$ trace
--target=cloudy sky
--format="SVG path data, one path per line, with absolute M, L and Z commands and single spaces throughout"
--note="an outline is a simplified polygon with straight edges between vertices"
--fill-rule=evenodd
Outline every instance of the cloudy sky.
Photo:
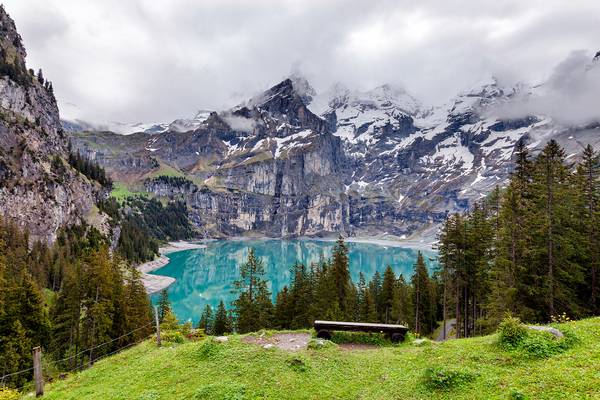
M 278 82 L 293 70 L 300 70 L 319 91 L 339 81 L 352 88 L 367 89 L 387 82 L 402 85 L 426 103 L 439 103 L 493 74 L 507 81 L 541 81 L 551 76 L 555 67 L 577 49 L 585 58 L 600 49 L 600 0 L 505 0 L 501 1 L 457 0 L 419 1 L 251 0 L 4 0 L 5 8 L 15 20 L 28 52 L 28 67 L 43 68 L 46 78 L 52 79 L 63 117 L 95 121 L 165 121 L 191 116 L 199 109 L 221 109 L 235 104 L 245 97 Z

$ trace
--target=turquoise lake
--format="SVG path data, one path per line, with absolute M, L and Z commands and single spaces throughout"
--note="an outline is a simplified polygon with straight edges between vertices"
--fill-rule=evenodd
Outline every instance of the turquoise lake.
M 176 282 L 168 288 L 168 295 L 177 318 L 181 321 L 191 320 L 196 325 L 206 304 L 216 308 L 220 300 L 224 300 L 228 309 L 237 296 L 233 291 L 233 282 L 239 278 L 239 267 L 246 261 L 249 248 L 254 248 L 256 255 L 262 259 L 265 267 L 267 280 L 274 299 L 277 292 L 290 282 L 290 267 L 299 261 L 308 266 L 322 258 L 329 259 L 335 242 L 316 240 L 274 240 L 231 240 L 208 242 L 206 248 L 182 251 L 169 254 L 170 263 L 154 273 L 175 278 Z M 382 274 L 387 265 L 391 266 L 397 275 L 402 274 L 407 278 L 411 277 L 418 250 L 406 248 L 366 243 L 348 242 L 351 278 L 356 282 L 361 271 L 369 281 L 377 270 Z M 431 251 L 423 251 L 427 265 L 430 269 L 434 266 L 436 253 Z M 151 300 L 156 301 L 158 296 L 156 293 Z

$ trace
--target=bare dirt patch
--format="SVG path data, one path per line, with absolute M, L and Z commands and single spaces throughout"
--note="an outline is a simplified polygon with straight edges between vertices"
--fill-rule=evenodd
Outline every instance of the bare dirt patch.
M 242 342 L 262 346 L 268 348 L 272 346 L 285 351 L 296 351 L 306 349 L 308 343 L 310 339 L 310 334 L 306 333 L 281 333 L 270 336 L 265 335 L 255 336 L 247 336 L 242 339 Z
M 342 349 L 345 350 L 351 351 L 358 350 L 356 351 L 373 350 L 379 348 L 379 346 L 374 345 L 370 344 L 350 343 L 342 343 L 337 345 Z

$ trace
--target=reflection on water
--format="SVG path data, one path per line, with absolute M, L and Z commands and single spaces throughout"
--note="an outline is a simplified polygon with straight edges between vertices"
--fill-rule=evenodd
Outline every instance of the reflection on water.
M 335 242 L 312 240 L 274 240 L 234 240 L 209 242 L 206 248 L 182 251 L 170 254 L 170 263 L 155 273 L 176 278 L 175 283 L 169 287 L 168 292 L 174 311 L 180 321 L 192 320 L 194 324 L 199 320 L 202 310 L 208 302 L 215 309 L 221 299 L 225 301 L 228 308 L 236 297 L 232 284 L 239 276 L 239 266 L 246 261 L 249 247 L 254 248 L 256 255 L 262 259 L 265 266 L 267 280 L 274 299 L 277 292 L 290 282 L 290 267 L 298 261 L 307 265 L 330 257 Z M 391 265 L 396 274 L 403 274 L 407 278 L 411 275 L 417 252 L 413 249 L 362 243 L 348 243 L 351 277 L 356 282 L 361 271 L 369 281 L 376 271 L 383 273 L 387 265 Z M 429 268 L 433 266 L 434 252 L 423 252 Z M 157 295 L 152 299 L 156 301 Z

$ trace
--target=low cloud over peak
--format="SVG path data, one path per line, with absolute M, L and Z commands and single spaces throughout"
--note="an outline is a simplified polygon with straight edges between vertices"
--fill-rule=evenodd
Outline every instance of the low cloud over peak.
M 290 68 L 299 65 L 318 93 L 339 81 L 352 89 L 367 90 L 385 83 L 398 84 L 419 97 L 427 104 L 442 103 L 482 79 L 499 73 L 519 81 L 534 82 L 558 73 L 551 69 L 575 47 L 596 51 L 600 34 L 600 2 L 593 0 L 574 1 L 552 0 L 485 2 L 474 0 L 431 1 L 379 0 L 368 2 L 357 0 L 304 1 L 178 0 L 163 2 L 144 0 L 85 2 L 74 0 L 4 0 L 5 7 L 14 19 L 28 49 L 30 67 L 44 69 L 45 76 L 52 80 L 63 117 L 99 121 L 169 121 L 182 116 L 190 117 L 199 109 L 224 109 L 269 87 L 289 74 Z M 66 107 L 71 102 L 78 107 Z

